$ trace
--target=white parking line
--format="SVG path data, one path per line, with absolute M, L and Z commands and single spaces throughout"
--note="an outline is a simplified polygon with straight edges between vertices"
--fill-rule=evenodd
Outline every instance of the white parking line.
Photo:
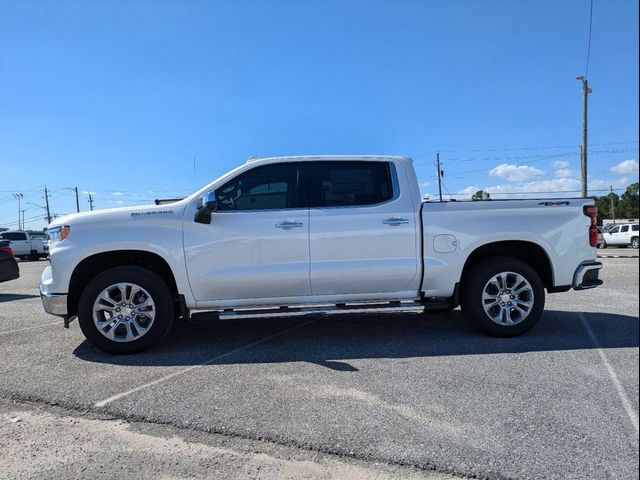
M 596 336 L 587 321 L 583 313 L 578 313 L 580 319 L 593 342 L 602 361 L 605 366 L 612 381 L 616 389 L 622 404 L 637 434 L 639 431 L 639 424 L 638 415 L 631 403 L 628 396 L 617 375 L 610 363 Z
M 28 330 L 41 328 L 55 325 L 62 326 L 62 324 L 59 320 L 58 322 L 54 322 L 46 324 L 29 327 L 18 329 L 0 332 L 0 335 L 15 333 Z
M 304 322 L 251 343 L 212 358 L 200 364 L 195 365 L 170 374 L 126 391 L 117 394 L 100 401 L 93 405 L 98 408 L 103 407 L 116 400 L 158 384 L 162 383 L 168 380 L 189 372 L 197 368 L 211 364 L 217 361 L 252 347 L 263 343 L 297 329 L 317 321 L 319 318 Z

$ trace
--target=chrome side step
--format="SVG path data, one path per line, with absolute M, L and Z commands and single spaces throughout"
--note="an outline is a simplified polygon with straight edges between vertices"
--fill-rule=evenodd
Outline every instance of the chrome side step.
M 399 302 L 395 302 L 368 304 L 359 303 L 351 304 L 319 305 L 315 306 L 293 307 L 284 306 L 275 308 L 233 309 L 226 309 L 218 312 L 219 319 L 262 318 L 296 316 L 314 314 L 339 314 L 347 312 L 362 313 L 379 313 L 400 311 L 407 312 L 420 312 L 424 311 L 425 306 L 415 301 L 405 302 Z

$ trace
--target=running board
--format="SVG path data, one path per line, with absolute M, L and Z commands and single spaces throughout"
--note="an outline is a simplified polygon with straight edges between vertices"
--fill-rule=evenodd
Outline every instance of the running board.
M 240 309 L 227 309 L 217 312 L 220 319 L 260 318 L 298 316 L 302 315 L 317 314 L 329 315 L 330 314 L 339 314 L 347 312 L 362 313 L 379 313 L 399 311 L 408 312 L 420 312 L 424 311 L 425 306 L 417 302 L 412 301 L 410 302 L 394 302 L 371 304 L 343 304 L 297 307 L 289 307 L 285 306 L 276 308 Z

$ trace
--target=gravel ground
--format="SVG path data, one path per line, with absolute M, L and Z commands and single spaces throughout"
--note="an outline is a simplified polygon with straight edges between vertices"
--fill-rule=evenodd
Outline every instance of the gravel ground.
M 638 478 L 638 261 L 630 258 L 603 258 L 605 285 L 595 290 L 547 296 L 547 313 L 531 333 L 511 340 L 484 337 L 466 325 L 459 310 L 446 314 L 390 314 L 224 321 L 198 320 L 177 324 L 164 343 L 140 355 L 115 357 L 98 352 L 85 342 L 76 323 L 65 331 L 58 320 L 43 313 L 35 291 L 44 262 L 21 263 L 21 279 L 0 286 L 0 476 L 65 478 L 128 475 L 177 477 L 262 478 L 443 478 L 448 475 L 491 478 Z

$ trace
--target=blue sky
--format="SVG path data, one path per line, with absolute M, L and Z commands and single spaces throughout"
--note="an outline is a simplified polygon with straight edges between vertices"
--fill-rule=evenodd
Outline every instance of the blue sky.
M 42 227 L 43 185 L 50 187 L 52 212 L 60 215 L 75 210 L 73 192 L 62 188 L 78 186 L 82 192 L 81 209 L 88 209 L 86 192 L 94 192 L 96 208 L 147 203 L 155 198 L 187 194 L 253 155 L 330 154 L 396 154 L 414 157 L 423 193 L 436 193 L 434 152 L 441 151 L 446 191 L 464 197 L 480 187 L 499 193 L 579 190 L 579 145 L 581 141 L 581 85 L 574 77 L 585 72 L 589 1 L 518 1 L 192 1 L 18 2 L 0 1 L 0 225 L 15 226 L 18 206 L 10 193 L 23 192 L 28 228 Z M 595 0 L 589 81 L 594 91 L 590 98 L 590 186 L 594 190 L 638 181 L 638 2 L 629 0 Z

